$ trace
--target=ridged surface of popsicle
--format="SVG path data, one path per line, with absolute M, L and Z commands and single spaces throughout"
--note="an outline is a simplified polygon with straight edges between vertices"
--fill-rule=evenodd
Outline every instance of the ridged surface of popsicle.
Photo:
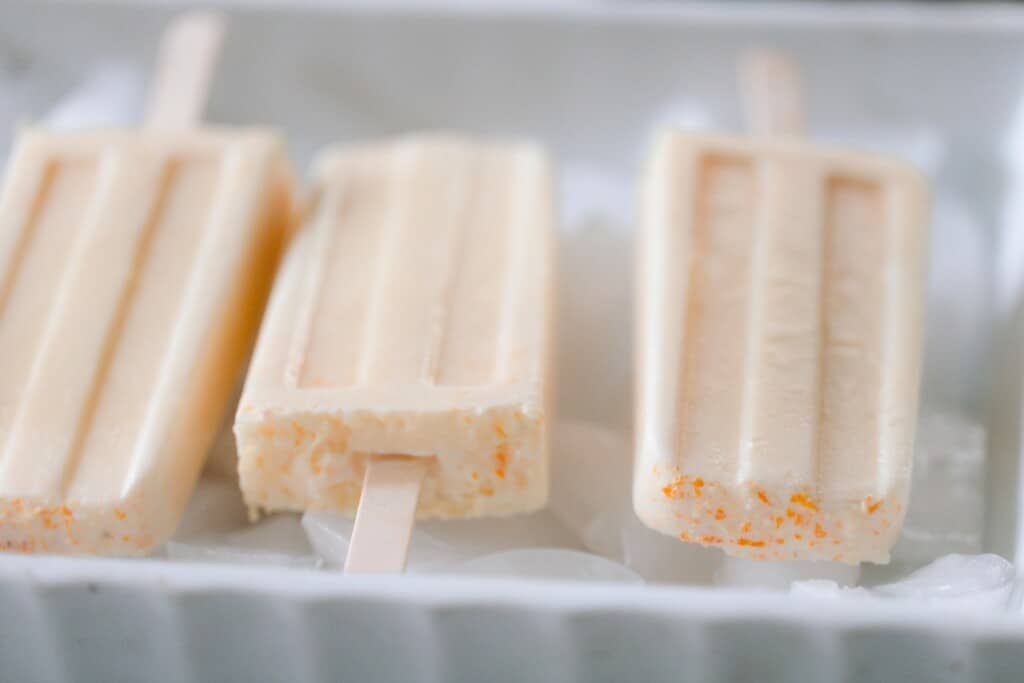
M 190 133 L 100 132 L 58 133 L 31 130 L 20 137 L 0 200 L 0 550 L 138 555 L 167 539 L 178 522 L 227 403 L 234 379 L 252 343 L 290 216 L 290 180 L 279 138 L 259 130 L 235 133 L 208 130 Z
M 255 509 L 356 509 L 368 455 L 399 454 L 433 458 L 420 498 L 418 515 L 447 517 L 516 513 L 541 508 L 547 496 L 547 424 L 552 313 L 553 205 L 551 171 L 543 153 L 530 144 L 487 144 L 443 136 L 420 136 L 326 153 L 318 166 L 316 203 L 289 253 L 275 288 L 236 419 L 241 484 L 247 503 Z
M 764 559 L 886 560 L 905 513 L 916 415 L 922 341 L 926 191 L 917 173 L 900 162 L 802 143 L 667 133 L 660 139 L 645 184 L 640 289 L 637 445 L 634 497 L 637 513 L 649 526 L 689 541 L 720 547 L 729 554 Z

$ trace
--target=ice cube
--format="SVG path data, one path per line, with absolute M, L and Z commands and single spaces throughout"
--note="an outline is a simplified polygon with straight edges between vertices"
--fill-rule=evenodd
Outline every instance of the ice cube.
M 964 416 L 952 414 L 930 414 L 922 417 L 918 432 L 910 504 L 900 539 L 893 551 L 893 557 L 896 562 L 915 567 L 941 556 L 953 553 L 974 554 L 981 551 L 984 522 L 986 445 L 985 430 L 980 424 Z
M 577 551 L 552 548 L 530 548 L 499 552 L 457 564 L 450 572 L 463 575 L 503 576 L 507 577 L 642 583 L 642 578 L 635 572 L 624 566 L 593 554 Z
M 554 515 L 592 551 L 610 557 L 621 557 L 623 553 L 622 528 L 624 520 L 632 514 L 631 494 L 632 458 L 629 443 L 622 435 L 583 421 L 564 419 L 557 424 L 554 435 L 551 463 L 551 483 L 550 508 Z
M 676 538 L 649 529 L 638 519 L 630 508 L 620 522 L 619 531 L 621 538 L 621 556 L 610 556 L 615 560 L 620 561 L 638 573 L 648 582 L 703 584 L 709 583 L 723 560 L 723 555 L 719 550 L 684 542 Z
M 919 600 L 967 607 L 986 608 L 1004 608 L 1008 606 L 1013 593 L 1015 573 L 1013 565 L 1002 557 L 992 554 L 971 555 L 951 554 L 937 560 L 900 581 L 875 587 L 872 592 L 881 596 Z
M 290 567 L 316 568 L 322 563 L 312 552 L 301 527 L 299 517 L 293 514 L 276 514 L 258 523 L 223 533 L 206 533 L 189 538 L 172 541 L 166 545 L 166 554 L 171 560 L 272 565 Z
M 810 581 L 834 583 L 838 586 L 851 586 L 856 584 L 860 575 L 860 565 L 849 565 L 837 562 L 815 561 L 773 561 L 765 562 L 725 556 L 720 569 L 715 575 L 715 583 L 724 586 L 782 590 L 791 589 L 791 584 Z
M 344 565 L 350 543 L 351 535 L 354 521 L 350 518 L 336 513 L 308 511 L 302 515 L 301 525 L 315 554 L 323 560 L 325 566 L 329 568 L 340 568 Z

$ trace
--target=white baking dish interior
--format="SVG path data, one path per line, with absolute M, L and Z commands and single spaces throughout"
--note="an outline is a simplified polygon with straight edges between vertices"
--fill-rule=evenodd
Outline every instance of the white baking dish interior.
M 990 426 L 986 549 L 1021 563 L 1019 487 L 1021 303 L 1019 284 L 1024 281 L 1024 47 L 1024 14 L 1005 10 L 879 8 L 729 7 L 660 6 L 427 11 L 410 8 L 236 10 L 209 112 L 213 122 L 274 124 L 287 132 L 298 169 L 324 144 L 428 128 L 540 138 L 563 167 L 564 241 L 562 267 L 577 274 L 588 268 L 603 305 L 590 308 L 578 280 L 561 288 L 560 415 L 627 432 L 631 421 L 630 239 L 633 219 L 633 185 L 652 130 L 659 123 L 740 127 L 734 68 L 736 57 L 751 46 L 782 46 L 806 69 L 811 134 L 909 156 L 930 170 L 937 205 L 962 217 L 979 267 L 947 270 L 962 238 L 935 232 L 933 287 L 954 293 L 928 328 L 948 333 L 928 338 L 924 403 L 979 418 Z M 688 627 L 734 616 L 802 623 L 821 621 L 855 632 L 866 624 L 937 629 L 998 639 L 1021 634 L 1015 616 L 943 623 L 925 606 L 910 616 L 905 606 L 846 601 L 825 613 L 784 596 L 745 596 L 722 589 L 543 584 L 441 579 L 358 579 L 290 570 L 179 565 L 159 560 L 131 562 L 4 557 L 0 592 L 17 602 L 27 581 L 48 584 L 47 600 L 66 600 L 51 615 L 73 611 L 75 589 L 94 581 L 116 601 L 138 589 L 151 602 L 169 588 L 181 591 L 179 602 L 211 594 L 241 610 L 242 595 L 262 594 L 277 602 L 296 599 L 296 611 L 317 611 L 317 602 L 394 606 L 368 617 L 402 630 L 405 604 L 443 619 L 447 609 L 499 605 L 511 615 L 542 613 L 560 623 L 577 615 L 634 609 L 638 627 L 652 630 L 656 614 L 678 617 L 682 643 Z M 169 7 L 71 6 L 43 10 L 28 4 L 0 8 L 0 70 L 11 82 L 31 77 L 38 86 L 18 93 L 23 114 L 40 115 L 96 62 L 116 59 L 146 66 Z M 285 610 L 275 615 L 282 629 L 305 620 Z M 45 618 L 25 633 L 52 628 Z M 791 638 L 814 638 L 795 625 Z M 170 615 L 160 628 L 181 628 Z M 148 607 L 134 607 L 140 621 Z

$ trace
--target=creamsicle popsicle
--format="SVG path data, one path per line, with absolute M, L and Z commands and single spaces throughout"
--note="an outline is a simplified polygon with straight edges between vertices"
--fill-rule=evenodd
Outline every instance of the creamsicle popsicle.
M 147 128 L 140 131 L 23 132 L 18 138 L 0 199 L 0 550 L 131 555 L 144 553 L 168 539 L 177 525 L 230 396 L 233 381 L 253 342 L 290 216 L 290 178 L 280 138 L 268 131 L 187 130 L 203 94 L 220 30 L 216 16 L 190 15 L 175 25 Z
M 393 455 L 424 469 L 421 493 L 410 502 L 418 516 L 447 518 L 524 513 L 544 506 L 548 488 L 547 448 L 551 381 L 553 229 L 554 221 L 551 171 L 544 153 L 531 144 L 476 142 L 456 137 L 414 136 L 394 141 L 329 151 L 320 158 L 315 175 L 315 198 L 307 223 L 295 239 L 276 282 L 236 418 L 240 481 L 247 505 L 264 510 L 332 510 L 354 512 L 361 501 L 369 469 Z
M 807 559 L 886 562 L 904 516 L 908 493 L 920 371 L 925 277 L 926 186 L 916 170 L 897 160 L 781 138 L 690 134 L 668 130 L 658 138 L 644 183 L 639 276 L 637 434 L 634 482 L 634 509 L 647 526 L 685 541 L 720 547 L 730 555 L 759 559 Z

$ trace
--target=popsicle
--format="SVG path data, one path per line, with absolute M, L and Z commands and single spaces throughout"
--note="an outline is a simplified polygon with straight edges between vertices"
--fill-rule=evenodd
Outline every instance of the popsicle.
M 913 167 L 894 159 L 799 140 L 800 112 L 781 63 L 765 65 L 768 80 L 753 111 L 757 135 L 748 137 L 666 131 L 658 137 L 644 183 L 638 294 L 638 366 L 634 508 L 649 527 L 687 541 L 720 548 L 730 555 L 765 560 L 887 561 L 905 513 L 908 498 L 921 359 L 925 266 L 926 184 Z
M 315 168 L 315 198 L 306 223 L 295 239 L 276 282 L 236 418 L 240 481 L 246 502 L 252 509 L 359 511 L 347 571 L 401 572 L 413 516 L 443 518 L 511 515 L 535 510 L 545 505 L 548 486 L 547 447 L 551 388 L 553 208 L 551 171 L 545 155 L 535 144 L 476 141 L 449 136 L 421 135 L 326 152 Z
M 168 31 L 144 130 L 51 132 L 32 128 L 19 134 L 0 198 L 0 551 L 141 555 L 165 541 L 177 526 L 229 397 L 232 383 L 254 339 L 290 215 L 290 178 L 280 138 L 265 130 L 190 129 L 202 107 L 223 28 L 219 15 L 196 13 L 178 19 Z

